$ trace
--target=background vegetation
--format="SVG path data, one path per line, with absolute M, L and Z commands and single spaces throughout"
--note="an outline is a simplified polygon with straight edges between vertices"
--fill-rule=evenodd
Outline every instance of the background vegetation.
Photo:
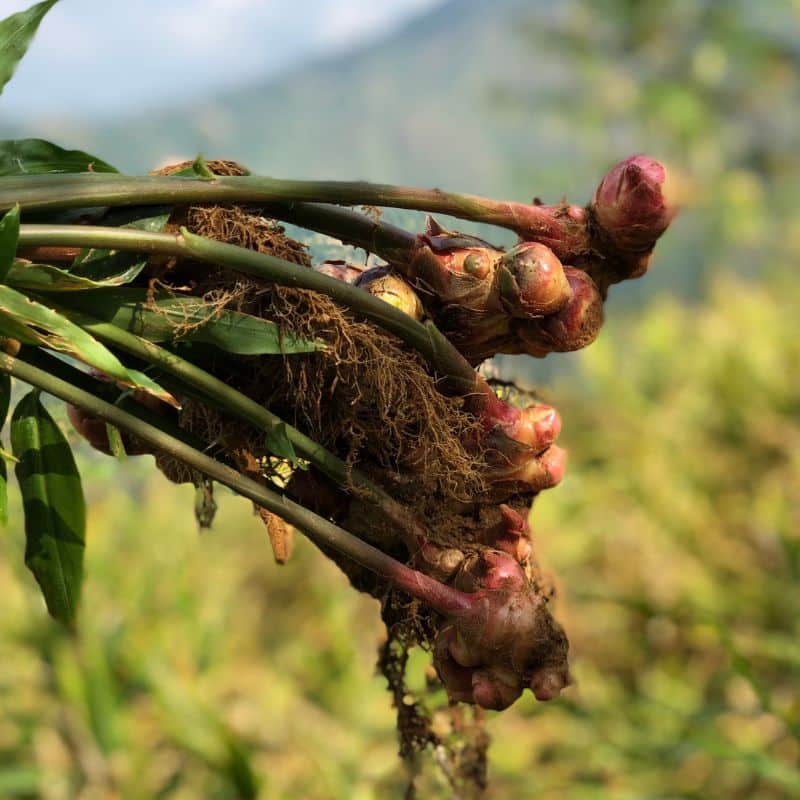
M 555 704 L 537 705 L 530 697 L 491 719 L 491 798 L 792 798 L 800 793 L 800 357 L 795 308 L 800 307 L 800 208 L 796 189 L 800 168 L 793 111 L 800 100 L 797 3 L 571 1 L 555 10 L 540 4 L 453 2 L 374 50 L 237 96 L 252 116 L 285 109 L 281 124 L 242 115 L 204 141 L 187 111 L 149 119 L 131 136 L 151 149 L 118 155 L 120 129 L 67 132 L 58 143 L 90 150 L 130 170 L 147 168 L 183 149 L 245 160 L 257 171 L 429 182 L 500 195 L 568 192 L 581 199 L 613 159 L 639 149 L 670 161 L 685 207 L 644 281 L 615 293 L 607 331 L 587 352 L 566 358 L 571 367 L 543 381 L 544 366 L 505 358 L 504 370 L 536 382 L 563 413 L 572 463 L 563 487 L 538 499 L 532 517 L 543 562 L 559 576 L 558 615 L 570 631 L 577 685 Z M 81 450 L 90 519 L 81 632 L 72 638 L 51 624 L 23 562 L 19 507 L 0 539 L 0 796 L 62 798 L 401 797 L 404 781 L 395 754 L 393 711 L 373 663 L 380 632 L 376 603 L 353 593 L 333 567 L 304 541 L 287 567 L 274 567 L 261 525 L 246 502 L 224 494 L 214 530 L 197 537 L 190 489 L 168 485 L 145 459 L 114 462 Z M 337 92 L 362 100 L 364 112 L 332 125 Z M 298 108 L 319 110 L 325 124 L 289 123 Z M 422 797 L 448 796 L 433 774 Z M 234 99 L 222 97 L 209 107 L 234 108 Z M 13 133 L 53 136 L 33 127 Z M 270 145 L 257 153 L 255 132 Z M 421 682 L 426 657 L 414 666 Z

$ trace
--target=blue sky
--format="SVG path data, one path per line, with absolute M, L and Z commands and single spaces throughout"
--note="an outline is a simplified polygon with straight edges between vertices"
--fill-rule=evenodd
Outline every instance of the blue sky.
M 438 4 L 442 0 L 135 0 L 61 0 L 46 16 L 30 50 L 0 99 L 0 118 L 18 118 L 83 114 L 115 116 L 124 108 L 159 105 L 176 96 L 191 97 L 265 78 L 313 58 L 356 46 L 385 33 L 406 20 Z M 30 6 L 35 0 L 0 0 L 0 18 Z

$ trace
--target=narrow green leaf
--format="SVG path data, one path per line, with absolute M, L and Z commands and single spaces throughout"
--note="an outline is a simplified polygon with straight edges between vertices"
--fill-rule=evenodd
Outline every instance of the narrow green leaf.
M 15 470 L 22 494 L 25 519 L 26 544 L 25 562 L 39 583 L 50 615 L 68 626 L 74 622 L 78 606 L 83 575 L 83 560 L 85 545 L 85 502 L 79 474 L 69 445 L 60 429 L 41 403 L 38 391 L 31 391 L 16 407 L 11 420 L 11 442 L 15 456 L 20 459 Z
M 7 467 L 5 459 L 0 451 L 0 525 L 6 526 L 8 519 Z M 2 432 L 5 422 L 10 402 L 11 388 L 11 383 L 10 376 L 6 373 L 0 373 L 0 432 Z
M 6 276 L 5 283 L 19 289 L 60 292 L 82 291 L 120 286 L 130 282 L 137 277 L 146 262 L 137 263 L 117 274 L 111 274 L 99 280 L 93 279 L 50 264 L 39 264 L 15 258 Z
M 126 369 L 114 354 L 87 332 L 61 314 L 7 286 L 0 286 L 0 332 L 25 343 L 38 345 L 64 353 L 100 370 L 123 387 L 141 389 L 170 404 L 177 406 L 175 398 L 147 377 Z
M 0 95 L 5 86 L 12 77 L 19 62 L 25 54 L 43 18 L 57 0 L 45 0 L 21 12 L 12 15 L 0 21 Z
M 19 236 L 19 226 L 20 212 L 19 205 L 17 205 L 5 214 L 0 221 L 0 283 L 4 282 L 14 260 Z
M 202 155 L 198 154 L 191 167 L 195 174 L 201 177 L 213 178 L 216 177 L 215 175 L 209 167 L 205 159 Z
M 204 306 L 197 297 L 174 297 L 158 299 L 153 306 L 148 303 L 146 291 L 137 289 L 119 289 L 74 294 L 58 298 L 59 306 L 78 323 L 92 329 L 79 312 L 83 312 L 98 320 L 108 322 L 153 342 L 192 342 L 208 344 L 224 351 L 240 355 L 284 355 L 313 352 L 324 347 L 323 343 L 281 333 L 278 327 L 272 321 L 230 310 L 217 311 Z M 180 337 L 175 335 L 181 329 Z
M 22 175 L 57 173 L 81 173 L 85 172 L 112 173 L 118 172 L 113 166 L 94 156 L 78 150 L 67 150 L 43 139 L 23 139 L 19 140 L 0 140 L 0 177 Z
M 218 177 L 209 167 L 204 157 L 199 154 L 192 163 L 182 169 L 171 174 L 171 177 L 184 177 L 207 178 L 213 178 Z M 245 170 L 245 174 L 250 175 L 249 170 Z
M 101 282 L 123 273 L 132 276 L 127 280 L 132 280 L 146 265 L 148 261 L 147 256 L 128 251 L 118 251 L 102 249 L 85 249 L 77 256 L 72 265 L 71 271 L 76 273 L 92 281 Z M 130 228 L 151 232 L 163 232 L 171 213 L 164 213 L 159 215 L 135 220 L 119 227 Z
M 282 422 L 267 433 L 266 444 L 268 449 L 275 455 L 288 460 L 294 464 L 297 462 L 297 456 L 294 448 L 288 436 L 285 423 Z

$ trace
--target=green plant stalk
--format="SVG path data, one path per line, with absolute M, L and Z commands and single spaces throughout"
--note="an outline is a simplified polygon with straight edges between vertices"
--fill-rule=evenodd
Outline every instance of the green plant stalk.
M 269 255 L 200 237 L 184 229 L 178 234 L 160 233 L 121 228 L 75 225 L 21 225 L 18 246 L 72 246 L 127 250 L 195 259 L 209 263 L 224 265 L 241 272 L 289 287 L 313 290 L 327 295 L 356 314 L 380 326 L 401 339 L 421 353 L 443 380 L 443 389 L 453 394 L 466 395 L 481 391 L 479 378 L 470 365 L 444 336 L 430 323 L 419 323 L 401 311 L 361 290 L 318 272 Z
M 423 532 L 418 522 L 414 522 L 405 509 L 358 470 L 348 467 L 346 463 L 314 440 L 289 424 L 270 411 L 199 367 L 162 347 L 112 324 L 97 319 L 86 313 L 72 310 L 67 306 L 54 305 L 48 298 L 48 303 L 102 341 L 160 368 L 177 379 L 183 385 L 193 388 L 218 407 L 269 433 L 283 424 L 288 438 L 297 452 L 313 464 L 338 485 L 355 488 L 361 497 L 379 508 L 391 522 L 405 529 L 407 542 L 413 543 Z
M 155 412 L 133 399 L 128 390 L 123 391 L 110 382 L 102 382 L 62 360 L 50 354 L 45 350 L 37 346 L 24 345 L 21 351 L 26 362 L 45 372 L 61 379 L 78 388 L 93 394 L 122 409 L 138 416 L 151 425 L 195 448 L 207 448 L 207 443 L 201 441 L 186 430 L 180 428 L 168 418 Z
M 470 609 L 474 603 L 468 594 L 449 587 L 424 574 L 410 568 L 302 506 L 248 478 L 134 415 L 35 366 L 18 357 L 0 352 L 0 370 L 106 421 L 135 436 L 155 449 L 162 451 L 280 517 L 301 531 L 317 545 L 334 549 L 444 614 L 458 613 Z
M 266 214 L 280 220 L 330 236 L 343 242 L 376 254 L 393 263 L 403 263 L 409 261 L 420 247 L 420 237 L 394 225 L 339 206 L 314 203 L 277 203 L 265 205 L 263 209 Z
M 133 177 L 114 174 L 85 174 L 36 176 L 0 178 L 0 209 L 11 208 L 16 202 L 25 210 L 38 211 L 82 207 L 133 205 L 240 202 L 260 204 L 274 202 L 318 202 L 352 206 L 364 204 L 434 212 L 513 229 L 521 234 L 535 232 L 537 225 L 546 226 L 551 222 L 546 211 L 537 211 L 537 206 L 513 202 L 497 201 L 474 195 L 446 192 L 440 190 L 361 182 L 294 180 L 283 180 L 258 176 L 221 176 L 205 179 L 162 176 Z

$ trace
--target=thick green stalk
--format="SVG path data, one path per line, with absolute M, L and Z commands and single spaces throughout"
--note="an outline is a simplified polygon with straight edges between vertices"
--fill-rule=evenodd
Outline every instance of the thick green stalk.
M 346 463 L 321 445 L 262 406 L 207 372 L 166 349 L 110 323 L 99 320 L 86 313 L 55 304 L 48 298 L 48 303 L 99 339 L 159 368 L 176 378 L 184 385 L 196 390 L 218 407 L 242 419 L 258 429 L 271 433 L 282 425 L 295 450 L 336 483 L 342 486 L 353 486 L 367 500 L 382 510 L 390 521 L 406 530 L 406 541 L 412 543 L 422 530 L 399 504 L 358 470 L 348 467 Z
M 26 362 L 85 391 L 92 393 L 122 409 L 138 416 L 153 426 L 193 447 L 207 449 L 208 445 L 189 432 L 181 428 L 168 417 L 151 410 L 131 397 L 129 391 L 122 391 L 110 382 L 103 382 L 74 367 L 37 346 L 23 346 L 21 353 Z
M 419 323 L 404 313 L 370 294 L 323 274 L 269 255 L 200 237 L 184 230 L 179 234 L 158 233 L 126 228 L 110 228 L 94 226 L 46 225 L 22 225 L 20 229 L 19 246 L 54 245 L 107 248 L 169 255 L 225 265 L 241 272 L 286 286 L 307 289 L 326 294 L 358 315 L 378 325 L 397 336 L 422 354 L 444 381 L 444 386 L 450 393 L 466 395 L 476 391 L 477 377 L 471 366 L 442 334 L 430 323 Z
M 164 452 L 275 514 L 300 530 L 317 545 L 332 548 L 348 557 L 439 611 L 448 614 L 461 612 L 472 607 L 473 602 L 469 595 L 442 584 L 430 577 L 408 567 L 288 498 L 248 478 L 134 415 L 35 366 L 18 357 L 0 353 L 0 370 L 106 421 L 135 436 L 153 448 Z
M 82 207 L 229 202 L 256 203 L 283 202 L 319 202 L 343 205 L 370 205 L 406 208 L 441 213 L 518 230 L 532 207 L 524 204 L 496 201 L 478 196 L 425 189 L 364 182 L 282 180 L 258 176 L 220 176 L 206 179 L 165 176 L 132 177 L 114 174 L 50 175 L 0 178 L 0 209 L 9 208 L 18 202 L 24 210 L 37 211 Z

